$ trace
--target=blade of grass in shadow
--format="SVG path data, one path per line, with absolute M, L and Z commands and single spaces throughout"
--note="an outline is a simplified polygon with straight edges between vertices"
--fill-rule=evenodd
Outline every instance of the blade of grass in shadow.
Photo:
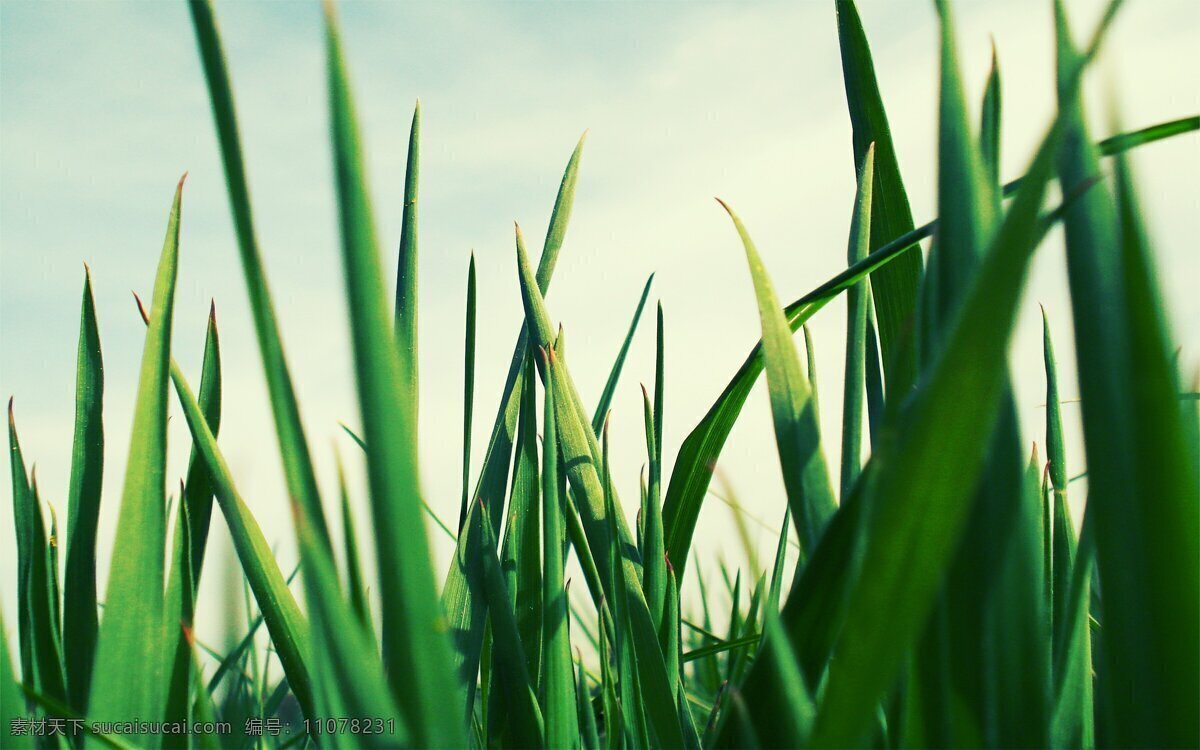
M 1194 707 L 1200 702 L 1200 675 L 1194 667 L 1200 660 L 1200 552 L 1197 548 L 1199 479 L 1180 418 L 1177 379 L 1146 238 L 1124 167 L 1118 163 L 1116 202 L 1106 186 L 1094 189 L 1071 207 L 1065 219 L 1068 278 L 1072 303 L 1088 473 L 1088 517 L 1094 516 L 1097 567 L 1103 591 L 1103 670 L 1098 696 L 1097 718 L 1104 715 L 1114 735 L 1097 741 L 1122 746 L 1200 746 Z M 1063 183 L 1098 172 L 1097 155 L 1089 141 L 1082 106 L 1068 85 L 1083 61 L 1072 45 L 1063 7 L 1055 2 L 1061 106 L 1067 110 L 1068 127 L 1058 167 Z
M 166 547 L 165 489 L 168 379 L 175 282 L 177 277 L 180 206 L 184 178 L 180 179 L 175 194 L 154 286 L 153 305 L 144 346 L 129 450 L 105 601 L 105 615 L 100 625 L 89 700 L 89 719 L 121 721 L 134 717 L 147 721 L 159 721 L 165 708 L 167 664 L 160 642 L 164 627 L 164 558 Z M 139 666 L 131 676 L 130 664 Z
M 104 382 L 103 363 L 90 271 L 86 266 L 77 354 L 75 420 L 68 502 L 66 561 L 64 584 L 64 632 L 63 643 L 69 705 L 80 713 L 86 713 L 98 627 L 96 595 L 96 533 L 99 515 L 103 469 L 104 437 L 102 414 Z
M 644 418 L 647 449 L 650 466 L 649 473 L 650 479 L 647 489 L 643 515 L 644 533 L 642 585 L 652 621 L 657 631 L 661 633 L 666 595 L 667 574 L 660 504 L 660 450 L 657 443 L 655 412 L 649 395 L 643 385 Z
M 314 525 L 318 538 L 327 549 L 331 547 L 314 471 L 289 369 L 287 363 L 255 233 L 232 91 L 211 0 L 189 0 L 189 9 L 208 88 L 213 117 L 226 177 L 229 199 L 243 272 L 277 434 L 289 496 L 303 504 Z
M 814 747 L 860 744 L 877 702 L 896 676 L 907 650 L 914 644 L 936 594 L 961 529 L 999 405 L 1008 340 L 1028 262 L 1046 227 L 1038 218 L 1059 130 L 1053 128 L 1037 153 L 1027 179 L 994 238 L 971 287 L 966 291 L 942 351 L 900 422 L 892 426 L 879 449 L 880 473 L 870 483 L 870 530 L 888 530 L 870 535 L 857 582 L 849 591 L 843 626 L 814 730 Z M 934 450 L 933 446 L 953 446 L 954 450 Z M 979 408 L 964 408 L 966 402 Z
M 457 747 L 464 743 L 462 718 L 444 709 L 447 701 L 457 702 L 462 686 L 450 668 L 452 663 L 442 608 L 436 594 L 428 543 L 423 531 L 413 415 L 406 409 L 405 394 L 410 386 L 395 343 L 385 302 L 378 252 L 362 163 L 359 133 L 332 5 L 325 5 L 331 119 L 346 295 L 349 306 L 358 396 L 367 447 L 367 465 L 376 543 L 382 616 L 382 647 L 384 666 L 392 691 L 418 746 Z
M 731 218 L 744 246 L 757 299 L 762 328 L 769 391 L 779 457 L 792 516 L 796 519 L 803 557 L 812 553 L 826 524 L 836 508 L 827 468 L 820 443 L 820 435 L 810 385 L 801 369 L 798 354 L 785 318 L 760 257 L 742 222 L 729 206 L 720 202 Z

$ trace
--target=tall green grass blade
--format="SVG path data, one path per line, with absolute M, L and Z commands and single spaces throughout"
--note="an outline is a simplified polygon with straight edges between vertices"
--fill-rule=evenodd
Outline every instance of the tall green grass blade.
M 846 497 L 861 471 L 862 447 L 863 404 L 866 373 L 866 360 L 867 310 L 870 303 L 866 280 L 847 290 L 847 331 L 844 376 L 840 487 L 841 497 Z M 858 177 L 858 188 L 851 223 L 848 245 L 848 265 L 852 266 L 868 256 L 871 231 L 872 189 L 874 182 L 874 144 L 870 144 L 864 156 Z
M 462 718 L 444 710 L 446 700 L 455 701 L 462 687 L 452 672 L 443 614 L 436 595 L 427 539 L 423 531 L 416 461 L 414 415 L 408 412 L 405 396 L 409 384 L 393 336 L 385 303 L 378 252 L 361 159 L 359 136 L 336 24 L 330 5 L 325 10 L 334 157 L 347 298 L 350 302 L 350 318 L 358 393 L 367 446 L 367 463 L 379 569 L 383 660 L 389 683 L 417 744 L 430 747 L 458 747 L 464 743 Z
M 104 444 L 102 413 L 104 383 L 103 362 L 90 271 L 86 266 L 77 357 L 75 421 L 69 491 L 65 579 L 64 584 L 64 660 L 70 706 L 81 713 L 86 713 L 98 628 L 96 593 L 96 535 L 101 497 Z
M 457 528 L 461 534 L 465 521 L 469 502 L 471 442 L 474 410 L 477 302 L 476 260 L 472 251 L 468 271 L 464 352 L 464 397 L 463 430 L 462 486 L 460 513 Z
M 914 224 L 892 140 L 887 116 L 879 90 L 870 50 L 854 0 L 835 0 L 844 81 L 853 132 L 855 170 L 860 172 L 869 144 L 875 144 L 875 180 L 871 219 L 870 251 L 875 254 L 891 239 L 912 231 Z M 888 387 L 896 393 L 905 393 L 917 375 L 912 351 L 907 351 L 922 273 L 922 261 L 914 241 L 901 247 L 901 259 L 873 274 L 871 280 L 882 348 L 882 360 Z
M 864 375 L 869 433 L 872 446 L 874 446 L 883 420 L 885 405 L 883 376 L 873 301 L 867 305 L 867 316 L 865 332 L 865 371 Z M 869 279 L 866 283 L 866 289 L 870 289 Z M 868 301 L 871 296 L 867 294 Z
M 417 212 L 421 108 L 419 99 L 414 108 L 410 132 L 404 186 L 401 232 L 398 253 L 397 278 L 395 298 L 395 329 L 397 344 L 402 352 L 401 363 L 406 372 L 407 406 L 415 432 L 418 421 L 419 395 L 418 360 L 418 229 Z
M 552 748 L 571 748 L 579 745 L 580 732 L 568 627 L 568 605 L 564 577 L 564 551 L 566 538 L 562 502 L 566 500 L 558 494 L 559 463 L 554 408 L 553 370 L 547 367 L 545 371 L 548 384 L 544 401 L 542 495 L 543 612 L 542 627 L 542 713 L 545 718 L 545 745 Z
M 463 718 L 469 714 L 474 703 L 474 684 L 479 671 L 486 612 L 480 551 L 482 540 L 481 518 L 474 516 L 482 506 L 476 501 L 469 506 L 443 588 L 441 597 L 456 655 L 459 677 L 467 687 Z M 494 425 L 473 497 L 487 504 L 494 528 L 500 525 L 512 453 L 514 431 L 517 425 L 519 403 L 513 396 L 519 391 L 529 338 L 526 327 L 522 324 L 514 349 Z M 573 202 L 585 133 L 576 146 L 567 164 L 556 199 L 538 268 L 537 282 L 543 294 L 547 291 L 564 240 Z
M 1200 485 L 1194 455 L 1190 456 L 1176 396 L 1178 388 L 1146 240 L 1124 169 L 1118 165 L 1117 202 L 1104 186 L 1090 191 L 1070 207 L 1065 218 L 1068 275 L 1073 311 L 1089 481 L 1088 516 L 1095 516 L 1096 558 L 1103 595 L 1103 666 L 1098 703 L 1097 717 L 1104 716 L 1114 734 L 1097 742 L 1123 746 L 1192 746 L 1200 744 L 1194 706 L 1200 703 L 1200 589 L 1197 535 Z M 1067 111 L 1067 132 L 1059 164 L 1060 179 L 1065 185 L 1097 173 L 1097 153 L 1090 144 L 1079 98 L 1072 96 L 1069 83 L 1082 62 L 1072 46 L 1061 4 L 1056 3 L 1061 106 Z
M 126 471 L 105 601 L 105 615 L 100 626 L 89 700 L 89 717 L 99 720 L 127 720 L 132 716 L 149 722 L 160 719 L 165 708 L 168 655 L 162 652 L 161 635 L 165 628 L 164 561 L 166 546 L 165 488 L 168 379 L 175 284 L 177 275 L 180 208 L 183 183 L 182 177 L 176 189 L 154 287 L 153 303 L 143 354 Z M 131 675 L 130 664 L 139 666 Z
M 210 0 L 189 0 L 189 7 L 210 97 L 210 102 L 226 177 L 229 199 L 243 272 L 277 434 L 289 496 L 302 504 L 315 527 L 314 531 L 327 549 L 331 549 L 329 535 L 321 506 L 320 496 L 291 377 L 284 353 L 277 320 L 267 283 L 255 233 L 232 91 L 215 17 Z
M 778 449 L 790 509 L 796 521 L 803 554 L 810 556 L 836 506 L 820 441 L 820 434 L 810 384 L 801 370 L 798 355 L 786 320 L 760 257 L 742 222 L 724 202 L 720 203 L 729 214 L 744 246 L 757 299 L 762 328 L 768 383 Z
M 820 747 L 852 745 L 864 741 L 863 733 L 882 694 L 894 681 L 908 648 L 914 644 L 932 604 L 961 529 L 1000 402 L 1007 342 L 1029 259 L 1046 226 L 1037 219 L 1056 143 L 1057 129 L 1052 129 L 1029 170 L 1030 177 L 1010 208 L 960 306 L 943 349 L 903 417 L 880 447 L 880 471 L 870 484 L 870 533 L 857 582 L 848 593 L 845 621 L 814 730 L 813 744 Z

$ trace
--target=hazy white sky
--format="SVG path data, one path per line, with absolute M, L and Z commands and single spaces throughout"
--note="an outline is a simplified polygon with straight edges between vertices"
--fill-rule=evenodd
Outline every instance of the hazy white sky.
M 757 313 L 740 243 L 712 196 L 720 195 L 740 211 L 784 299 L 794 299 L 843 268 L 854 179 L 832 1 L 790 3 L 344 3 L 341 12 L 389 280 L 393 277 L 409 117 L 417 96 L 423 106 L 420 241 L 423 490 L 447 521 L 458 518 L 463 321 L 468 252 L 478 255 L 480 312 L 475 465 L 477 469 L 521 315 L 511 231 L 514 218 L 539 247 L 564 164 L 580 132 L 590 127 L 572 223 L 548 303 L 568 331 L 572 368 L 585 399 L 597 398 L 645 278 L 652 272 L 667 315 L 666 460 L 718 395 L 758 335 Z M 294 558 L 278 455 L 224 191 L 224 180 L 184 3 L 40 3 L 3 0 L 0 11 L 0 395 L 13 394 L 26 461 L 36 464 L 43 496 L 65 515 L 82 261 L 93 269 L 105 362 L 107 457 L 100 537 L 103 575 L 111 549 L 143 333 L 128 291 L 149 292 L 175 180 L 190 169 L 184 200 L 174 353 L 188 373 L 198 373 L 208 301 L 216 298 L 225 364 L 225 404 L 220 440 L 243 494 L 288 568 Z M 334 498 L 333 445 L 361 475 L 358 451 L 339 433 L 338 420 L 357 424 L 335 224 L 320 17 L 317 3 L 218 2 L 217 8 L 233 76 L 259 237 L 306 426 L 327 498 Z M 1129 1 L 1088 85 L 1096 136 L 1110 134 L 1104 114 L 1115 100 L 1129 129 L 1200 111 L 1200 13 L 1191 1 Z M 1003 166 L 1007 178 L 1020 174 L 1053 108 L 1050 1 L 956 4 L 969 95 L 977 101 L 995 37 L 1001 63 L 1004 99 Z M 937 25 L 930 1 L 863 2 L 863 14 L 916 219 L 933 217 Z M 1192 135 L 1144 148 L 1133 159 L 1186 371 L 1200 363 L 1200 301 L 1186 283 L 1200 277 L 1196 246 L 1200 138 Z M 1063 398 L 1076 396 L 1060 238 L 1054 234 L 1039 252 L 1013 346 L 1013 371 L 1027 441 L 1042 440 L 1043 402 L 1038 301 L 1050 312 L 1063 368 Z M 777 525 L 785 503 L 764 391 L 758 388 L 724 451 L 720 468 L 754 514 Z M 653 380 L 653 325 L 638 334 L 614 407 L 614 448 L 622 496 L 632 515 L 643 452 L 639 382 Z M 813 322 L 825 433 L 839 434 L 844 302 L 829 305 Z M 701 516 L 696 545 L 709 559 L 741 557 L 726 507 L 711 499 Z M 0 591 L 5 612 L 15 607 L 15 568 L 8 462 L 0 471 Z M 182 476 L 190 441 L 173 398 L 169 477 Z M 1072 2 L 1076 30 L 1089 29 L 1099 3 Z M 451 548 L 439 531 L 430 529 L 441 572 Z M 214 519 L 215 564 L 228 549 L 219 514 Z M 204 579 L 208 597 L 229 578 L 211 568 Z M 1083 469 L 1076 439 L 1068 450 L 1073 469 Z M 839 442 L 828 440 L 826 458 L 836 467 Z M 769 556 L 774 533 L 764 532 L 758 544 Z M 1064 407 L 1075 434 L 1076 407 Z

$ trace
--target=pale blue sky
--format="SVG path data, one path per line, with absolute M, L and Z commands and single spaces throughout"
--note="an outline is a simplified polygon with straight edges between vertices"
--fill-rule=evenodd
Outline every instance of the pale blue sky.
M 832 1 L 788 3 L 343 3 L 340 14 L 362 121 L 387 277 L 392 279 L 409 117 L 417 96 L 423 107 L 420 261 L 423 487 L 443 518 L 457 518 L 463 302 L 468 253 L 478 252 L 481 304 L 476 447 L 485 441 L 520 315 L 511 233 L 514 218 L 539 245 L 563 166 L 580 132 L 589 127 L 576 209 L 549 303 L 568 331 L 571 362 L 585 399 L 596 398 L 646 276 L 657 271 L 653 300 L 662 298 L 667 314 L 667 461 L 728 380 L 757 335 L 757 315 L 740 245 L 712 196 L 727 198 L 748 223 L 782 298 L 793 299 L 843 268 L 853 179 Z M 22 442 L 48 501 L 65 509 L 82 261 L 93 269 L 105 357 L 108 451 L 101 539 L 112 538 L 143 332 L 128 291 L 149 292 L 174 181 L 190 169 L 184 200 L 175 353 L 188 373 L 198 368 L 209 299 L 216 298 L 225 358 L 226 397 L 221 442 L 245 497 L 285 559 L 293 557 L 280 471 L 202 77 L 184 3 L 42 3 L 3 0 L 0 20 L 0 395 L 14 394 Z M 319 9 L 312 3 L 218 2 L 217 8 L 233 76 L 258 232 L 321 482 L 332 498 L 332 442 L 360 469 L 336 421 L 357 424 L 334 225 Z M 1112 93 L 1131 128 L 1200 111 L 1194 70 L 1200 69 L 1200 14 L 1190 2 L 1132 0 L 1090 82 L 1090 105 L 1102 115 Z M 1050 0 L 956 4 L 969 94 L 977 99 L 995 37 L 1004 78 L 1004 174 L 1019 175 L 1052 110 Z M 920 222 L 932 217 L 936 48 L 932 2 L 862 4 L 915 215 Z M 1185 283 L 1200 276 L 1196 250 L 1200 139 L 1193 135 L 1145 148 L 1134 157 L 1174 326 L 1189 373 L 1200 361 L 1200 302 Z M 1057 235 L 1040 250 L 1013 348 L 1013 367 L 1027 440 L 1041 440 L 1042 394 L 1038 301 L 1049 309 L 1064 366 L 1064 398 L 1076 395 L 1061 250 Z M 784 506 L 766 399 L 756 391 L 724 454 L 721 468 L 755 514 L 776 523 Z M 632 504 L 643 453 L 639 381 L 651 379 L 653 335 L 647 326 L 637 339 L 614 409 L 615 446 L 623 498 Z M 823 417 L 829 435 L 838 432 L 844 305 L 838 302 L 815 319 Z M 0 591 L 7 611 L 15 594 L 8 463 L 0 471 Z M 698 544 L 733 558 L 740 554 L 724 506 L 712 500 L 702 514 Z M 172 420 L 170 477 L 183 473 L 188 443 L 181 418 Z M 1074 2 L 1077 28 L 1089 28 L 1097 2 Z M 440 572 L 450 549 L 433 530 Z M 838 461 L 836 440 L 828 443 L 830 466 Z M 1071 463 L 1083 465 L 1076 440 Z M 1097 116 L 1096 135 L 1111 132 Z

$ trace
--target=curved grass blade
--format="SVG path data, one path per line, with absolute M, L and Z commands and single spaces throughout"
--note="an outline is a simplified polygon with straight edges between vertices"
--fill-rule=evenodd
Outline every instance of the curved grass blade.
M 729 206 L 721 202 L 722 207 L 728 212 L 743 243 L 755 290 L 762 325 L 764 354 L 778 450 L 790 509 L 796 519 L 803 556 L 811 554 L 826 524 L 837 508 L 820 444 L 820 434 L 810 384 L 801 370 L 797 351 L 771 283 L 757 251 L 742 222 Z
M 848 495 L 861 470 L 861 457 L 864 393 L 866 373 L 866 343 L 867 311 L 869 304 L 868 282 L 864 280 L 847 290 L 847 335 L 844 374 L 841 463 L 840 484 L 841 498 Z M 864 156 L 858 177 L 858 188 L 852 217 L 848 246 L 848 264 L 852 266 L 869 255 L 870 228 L 874 174 L 874 144 L 870 144 Z
M 69 491 L 64 601 L 63 642 L 69 705 L 80 713 L 86 713 L 98 627 L 96 596 L 96 532 L 99 514 L 103 469 L 104 437 L 102 414 L 104 382 L 102 355 L 90 271 L 86 266 L 77 357 L 75 421 Z
M 340 38 L 331 6 L 326 5 L 326 29 L 332 132 L 347 299 L 349 303 L 358 395 L 367 446 L 367 464 L 376 541 L 382 609 L 382 652 L 389 683 L 418 745 L 429 747 L 458 747 L 465 742 L 461 718 L 444 710 L 446 700 L 456 701 L 462 687 L 450 669 L 452 663 L 442 610 L 436 595 L 428 545 L 423 529 L 415 445 L 415 415 L 409 412 L 404 398 L 409 386 L 387 315 L 377 246 L 361 158 L 358 128 L 341 51 Z
M 277 320 L 267 283 L 255 233 L 232 91 L 211 0 L 189 0 L 189 7 L 210 97 L 210 102 L 226 177 L 228 192 L 240 257 L 273 414 L 289 496 L 302 504 L 315 527 L 314 531 L 326 549 L 332 549 L 309 450 L 291 377 L 284 353 Z

